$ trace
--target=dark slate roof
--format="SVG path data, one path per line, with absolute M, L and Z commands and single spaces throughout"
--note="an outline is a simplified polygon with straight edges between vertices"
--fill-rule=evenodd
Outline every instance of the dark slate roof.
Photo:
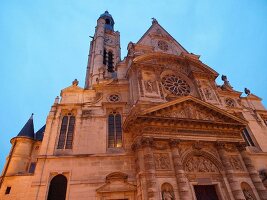
M 33 117 L 33 113 L 30 118 L 26 123 L 19 133 L 18 134 L 17 136 L 20 137 L 26 137 L 34 139 L 34 130 Z
M 44 140 L 43 139 L 44 133 L 46 126 L 45 124 L 44 126 L 35 133 L 35 140 L 40 141 Z

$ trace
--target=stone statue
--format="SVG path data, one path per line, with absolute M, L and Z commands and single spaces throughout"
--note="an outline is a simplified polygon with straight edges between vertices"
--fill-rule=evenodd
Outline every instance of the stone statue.
M 250 95 L 251 93 L 249 89 L 247 88 L 245 88 L 244 91 L 246 95 Z
M 79 82 L 76 78 L 72 83 L 72 85 L 77 86 Z
M 226 87 L 232 89 L 232 87 L 229 82 L 226 75 L 222 75 L 221 78 L 224 82 L 223 86 L 221 87 L 225 88 Z
M 165 200 L 174 200 L 174 196 L 172 195 L 170 191 L 163 191 L 162 199 Z

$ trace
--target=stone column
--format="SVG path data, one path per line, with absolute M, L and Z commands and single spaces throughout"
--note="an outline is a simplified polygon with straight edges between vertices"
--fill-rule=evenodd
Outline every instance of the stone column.
M 238 150 L 239 150 L 246 167 L 252 181 L 257 191 L 260 198 L 260 199 L 265 200 L 267 200 L 267 191 L 263 184 L 261 179 L 251 160 L 247 152 L 244 144 L 240 144 L 238 145 L 237 146 Z
M 234 172 L 231 165 L 229 160 L 226 154 L 225 148 L 223 143 L 217 143 L 217 149 L 221 160 L 224 166 L 224 171 L 225 169 L 227 179 L 229 183 L 231 190 L 235 200 L 245 200 L 245 196 L 244 195 L 240 184 L 236 176 L 235 178 Z
M 192 199 L 192 195 L 188 180 L 185 174 L 182 163 L 179 151 L 177 147 L 179 140 L 170 140 L 169 144 L 171 148 L 172 155 L 174 166 L 175 173 L 178 186 L 179 194 L 179 199 L 184 200 L 190 200 Z
M 141 141 L 144 154 L 144 163 L 146 180 L 147 194 L 148 200 L 156 200 L 157 198 L 157 190 L 156 183 L 155 170 L 155 166 L 152 148 L 151 148 L 153 141 L 153 139 L 151 138 L 145 137 L 147 138 L 142 138 Z

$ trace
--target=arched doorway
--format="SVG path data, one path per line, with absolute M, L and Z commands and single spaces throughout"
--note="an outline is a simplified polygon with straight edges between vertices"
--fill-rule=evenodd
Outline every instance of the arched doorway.
M 49 189 L 48 196 L 47 200 L 65 200 L 66 196 L 67 184 L 67 179 L 63 174 L 62 176 L 61 174 L 54 177 L 53 178 L 50 183 Z

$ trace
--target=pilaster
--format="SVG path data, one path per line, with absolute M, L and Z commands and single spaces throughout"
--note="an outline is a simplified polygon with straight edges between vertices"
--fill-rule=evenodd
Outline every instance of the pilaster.
M 175 174 L 178 186 L 180 200 L 187 200 L 192 199 L 192 195 L 187 177 L 185 175 L 180 154 L 178 148 L 179 140 L 171 140 L 170 139 L 169 144 L 171 148 L 172 155 L 174 166 Z
M 229 160 L 226 154 L 225 145 L 224 143 L 217 143 L 217 149 L 221 160 L 224 166 L 225 172 L 226 172 L 226 176 L 228 181 L 233 195 L 235 200 L 245 200 L 245 197 L 242 191 L 241 185 L 237 179 L 237 178 L 234 174 L 234 170 L 233 170 Z

